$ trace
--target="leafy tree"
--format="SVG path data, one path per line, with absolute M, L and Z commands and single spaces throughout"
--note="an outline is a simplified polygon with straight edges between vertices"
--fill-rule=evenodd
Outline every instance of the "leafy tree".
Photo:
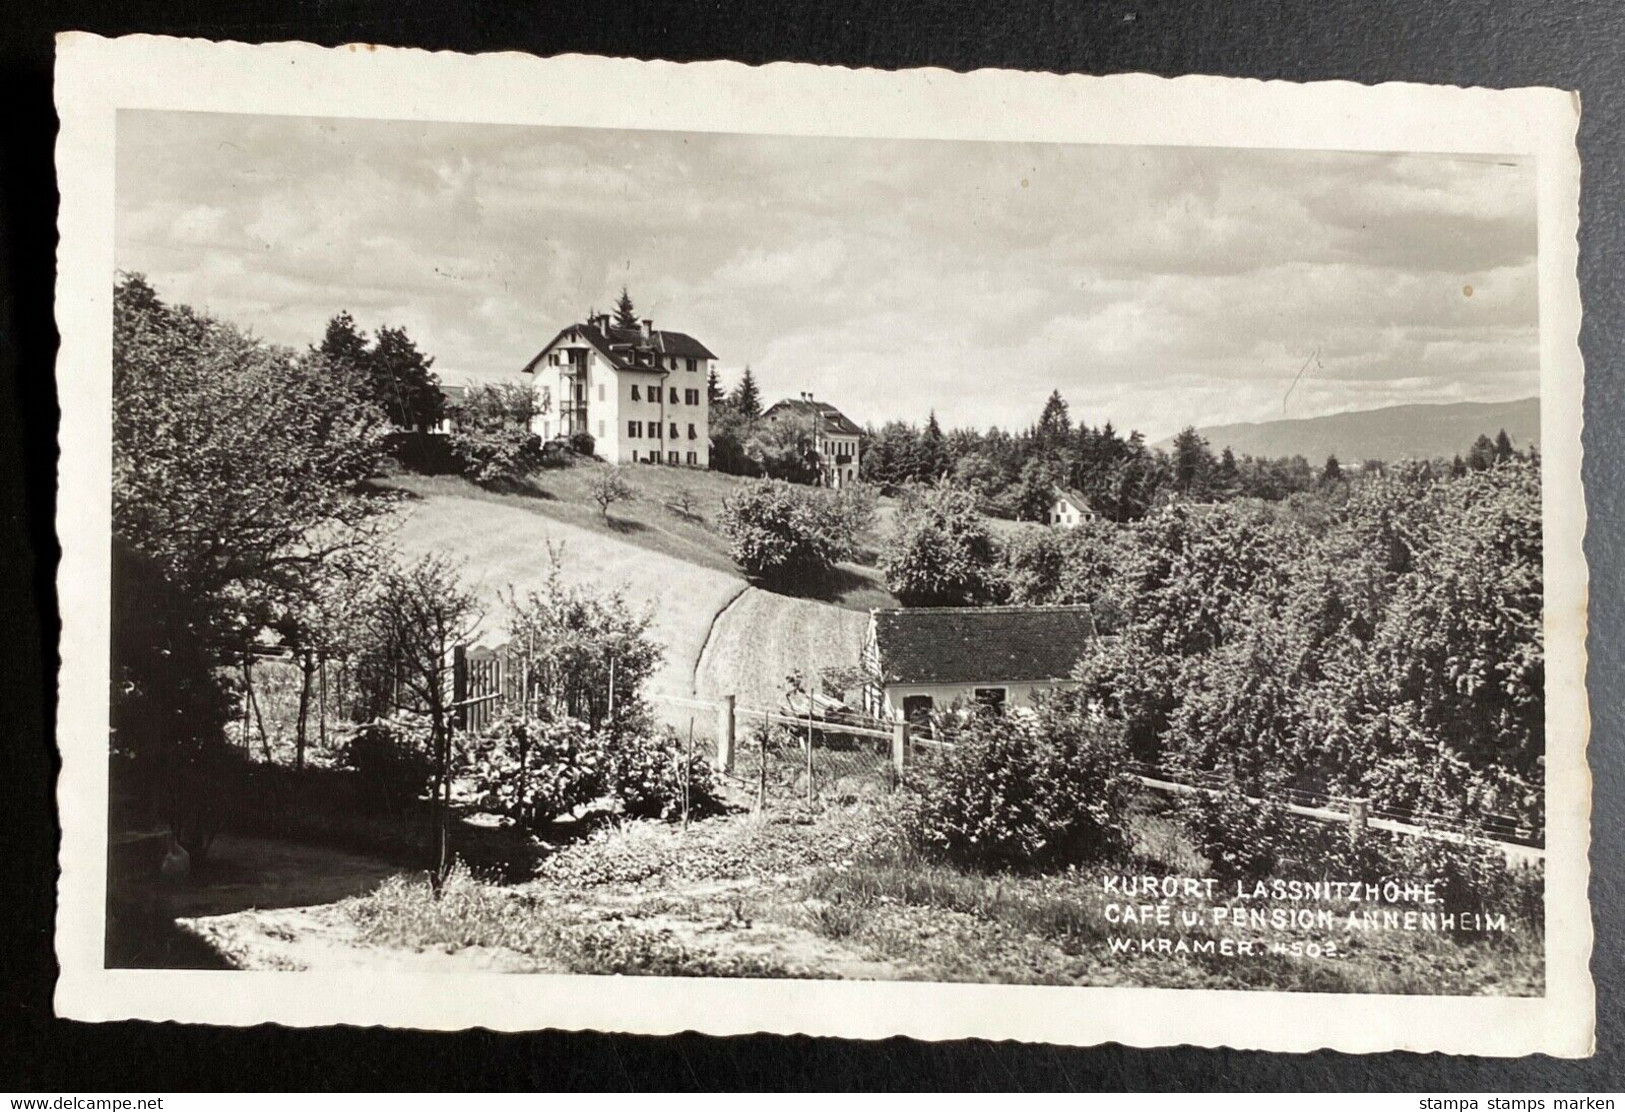
M 730 403 L 712 410 L 710 417 L 711 450 L 709 455 L 710 469 L 724 473 L 748 476 L 760 475 L 758 464 L 747 452 L 746 445 L 755 434 L 759 420 L 745 416 Z
M 1485 470 L 1493 466 L 1496 460 L 1496 443 L 1486 435 L 1481 434 L 1474 442 L 1469 451 L 1467 459 L 1467 465 L 1471 470 L 1480 471 Z
M 605 522 L 609 522 L 609 510 L 611 506 L 624 501 L 630 500 L 635 496 L 635 492 L 622 476 L 618 465 L 610 464 L 599 469 L 588 482 L 588 493 L 592 500 L 599 505 Z
M 896 516 L 893 531 L 882 554 L 882 569 L 889 589 L 907 606 L 966 606 L 992 601 L 999 591 L 996 544 L 978 512 L 974 494 L 940 485 L 907 500 Z
M 740 381 L 730 396 L 729 403 L 734 410 L 745 417 L 753 420 L 761 416 L 762 410 L 760 393 L 751 368 L 747 363 Z
M 623 329 L 636 329 L 640 327 L 639 320 L 634 305 L 627 289 L 624 285 L 615 305 L 614 316 L 614 325 Z
M 441 556 L 432 554 L 385 569 L 370 602 L 369 633 L 383 655 L 394 664 L 400 688 L 424 710 L 430 725 L 436 849 L 430 867 L 431 882 L 438 894 L 452 863 L 449 821 L 451 786 L 456 771 L 451 734 L 455 722 L 449 671 L 455 647 L 471 641 L 481 619 L 476 597 L 461 584 L 459 567 Z
M 510 642 L 525 660 L 521 672 L 527 679 L 525 706 L 543 717 L 567 716 L 584 722 L 589 730 L 620 726 L 639 714 L 642 690 L 662 658 L 663 650 L 650 636 L 651 613 L 633 608 L 619 591 L 603 593 L 570 586 L 561 577 L 558 550 L 549 549 L 550 570 L 542 588 L 521 597 L 510 591 L 508 601 Z
M 465 476 L 480 484 L 510 482 L 522 478 L 540 467 L 543 459 L 541 437 L 533 431 L 533 420 L 549 412 L 550 404 L 532 385 L 515 383 L 483 384 L 469 391 L 457 413 L 455 425 L 448 437 L 451 452 Z
M 750 485 L 724 500 L 718 524 L 729 541 L 731 558 L 749 578 L 794 587 L 802 579 L 824 575 L 851 551 L 853 517 L 836 497 L 827 492 L 770 480 Z
M 774 418 L 757 422 L 744 450 L 754 465 L 755 473 L 787 482 L 809 485 L 817 484 L 821 474 L 817 449 L 818 420 L 810 415 L 782 413 Z
M 426 430 L 438 423 L 443 414 L 444 397 L 438 378 L 431 370 L 433 359 L 424 355 L 401 327 L 385 327 L 380 329 L 366 365 L 374 399 L 396 426 L 407 429 Z
M 368 363 L 371 353 L 367 339 L 358 329 L 349 311 L 342 311 L 329 320 L 321 343 L 317 350 L 335 370 L 345 371 L 364 379 L 368 372 Z

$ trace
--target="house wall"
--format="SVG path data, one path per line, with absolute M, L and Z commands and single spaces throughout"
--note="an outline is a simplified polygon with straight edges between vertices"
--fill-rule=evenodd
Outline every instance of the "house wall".
M 821 459 L 825 485 L 839 490 L 855 483 L 859 472 L 859 437 L 835 433 L 819 433 L 817 446 Z M 836 457 L 841 455 L 848 455 L 852 458 L 846 464 L 836 464 Z
M 969 706 L 975 702 L 974 693 L 977 688 L 1001 687 L 1006 690 L 1005 704 L 1007 708 L 1031 705 L 1035 692 L 1052 690 L 1062 685 L 1063 681 L 1038 681 L 1013 683 L 997 682 L 965 684 L 909 685 L 895 684 L 882 686 L 880 693 L 879 717 L 895 719 L 903 718 L 904 701 L 908 696 L 927 695 L 933 699 L 934 709 L 945 710 L 957 701 Z

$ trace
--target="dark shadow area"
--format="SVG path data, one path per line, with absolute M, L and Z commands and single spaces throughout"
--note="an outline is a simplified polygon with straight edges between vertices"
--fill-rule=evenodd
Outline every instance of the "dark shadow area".
M 613 532 L 620 534 L 636 534 L 650 532 L 649 526 L 641 522 L 634 520 L 613 517 L 606 519 L 600 518 L 600 520 L 606 521 L 607 527 Z

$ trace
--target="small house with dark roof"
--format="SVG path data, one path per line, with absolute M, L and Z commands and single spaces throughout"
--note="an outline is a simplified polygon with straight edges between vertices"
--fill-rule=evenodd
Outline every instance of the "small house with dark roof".
M 717 358 L 705 345 L 685 333 L 656 329 L 647 317 L 634 328 L 616 326 L 608 314 L 590 313 L 584 321 L 565 327 L 523 367 L 547 405 L 533 427 L 546 440 L 585 432 L 593 437 L 595 454 L 613 463 L 655 463 L 702 468 L 709 467 L 709 420 L 707 378 Z
M 1063 528 L 1073 528 L 1085 520 L 1094 518 L 1096 514 L 1084 495 L 1073 489 L 1056 485 L 1053 489 L 1053 495 L 1048 517 L 1049 524 Z
M 779 401 L 762 413 L 765 420 L 801 419 L 809 421 L 813 427 L 819 464 L 821 485 L 837 489 L 856 483 L 860 466 L 860 443 L 861 429 L 832 404 L 815 400 L 810 393 L 803 393 L 798 398 Z
M 1003 708 L 1029 705 L 1036 693 L 1068 684 L 1074 667 L 1098 633 L 1089 606 L 1072 605 L 878 609 L 871 612 L 865 648 L 865 671 L 871 676 L 866 709 L 875 716 L 919 722 L 934 712 L 958 705 Z

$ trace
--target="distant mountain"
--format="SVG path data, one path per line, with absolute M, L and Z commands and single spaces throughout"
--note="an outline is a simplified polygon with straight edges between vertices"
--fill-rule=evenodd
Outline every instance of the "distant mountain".
M 1199 429 L 1216 455 L 1228 445 L 1237 456 L 1277 457 L 1299 455 L 1317 464 L 1333 453 L 1344 463 L 1369 459 L 1434 458 L 1464 454 L 1480 433 L 1494 437 L 1503 427 L 1519 449 L 1539 443 L 1539 399 L 1534 397 L 1508 402 L 1403 405 L 1317 417 L 1214 426 Z M 1171 444 L 1171 438 L 1158 445 L 1165 448 Z

